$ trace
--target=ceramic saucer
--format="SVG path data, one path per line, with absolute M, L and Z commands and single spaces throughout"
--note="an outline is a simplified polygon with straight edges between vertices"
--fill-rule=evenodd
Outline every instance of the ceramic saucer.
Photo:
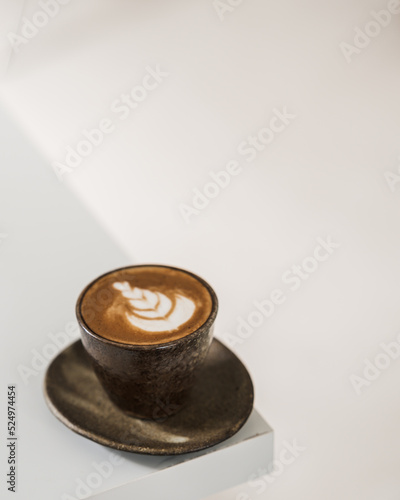
M 214 339 L 211 345 L 210 350 L 188 402 L 177 414 L 167 417 L 169 407 L 160 408 L 160 418 L 156 420 L 143 420 L 129 416 L 112 403 L 99 383 L 80 340 L 69 346 L 52 361 L 46 373 L 44 387 L 46 401 L 53 414 L 66 426 L 77 433 L 103 445 L 130 452 L 155 455 L 174 455 L 196 451 L 210 447 L 232 436 L 243 426 L 252 411 L 254 395 L 252 381 L 246 369 L 239 359 L 218 340 Z

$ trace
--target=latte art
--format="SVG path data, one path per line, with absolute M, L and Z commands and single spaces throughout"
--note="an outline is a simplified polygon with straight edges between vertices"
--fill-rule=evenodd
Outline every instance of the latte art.
M 93 282 L 84 290 L 80 307 L 82 317 L 87 326 L 96 334 L 107 339 L 125 344 L 146 345 L 171 342 L 195 332 L 209 319 L 217 300 L 211 288 L 204 281 L 188 272 L 175 268 L 164 266 L 143 265 L 118 269 L 102 276 Z
M 114 282 L 113 287 L 121 292 L 121 294 L 129 305 L 129 312 L 125 312 L 127 319 L 134 327 L 139 328 L 148 332 L 159 332 L 176 330 L 180 326 L 185 323 L 192 317 L 195 310 L 195 305 L 193 301 L 184 296 L 177 293 L 171 298 L 161 292 L 132 287 L 126 282 Z

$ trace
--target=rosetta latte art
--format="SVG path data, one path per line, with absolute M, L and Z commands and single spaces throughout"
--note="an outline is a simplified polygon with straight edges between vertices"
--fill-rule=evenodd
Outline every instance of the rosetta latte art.
M 114 282 L 113 287 L 121 292 L 121 294 L 126 300 L 126 308 L 124 308 L 127 320 L 135 327 L 148 332 L 158 332 L 173 331 L 189 320 L 192 316 L 195 310 L 195 305 L 193 301 L 180 294 L 172 292 L 170 297 L 161 292 L 148 290 L 130 286 L 129 282 Z

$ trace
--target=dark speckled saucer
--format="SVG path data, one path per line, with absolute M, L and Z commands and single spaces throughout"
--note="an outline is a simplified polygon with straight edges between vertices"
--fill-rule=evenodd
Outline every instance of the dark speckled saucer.
M 160 455 L 173 455 L 191 452 L 212 446 L 232 436 L 243 426 L 252 411 L 254 394 L 252 382 L 246 369 L 237 357 L 226 347 L 214 338 L 195 386 L 185 407 L 176 414 L 156 420 L 144 420 L 129 416 L 111 402 L 98 380 L 80 340 L 69 346 L 54 359 L 47 370 L 44 389 L 46 401 L 50 409 L 59 420 L 72 430 L 96 442 L 116 449 L 145 454 Z

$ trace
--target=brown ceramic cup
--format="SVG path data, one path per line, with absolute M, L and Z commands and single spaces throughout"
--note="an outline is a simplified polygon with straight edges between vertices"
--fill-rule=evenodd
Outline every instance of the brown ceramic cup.
M 207 320 L 195 331 L 178 339 L 164 343 L 145 345 L 139 345 L 116 342 L 102 337 L 88 327 L 81 313 L 82 300 L 88 288 L 100 278 L 116 271 L 114 270 L 101 276 L 89 284 L 79 296 L 76 307 L 76 314 L 81 332 L 83 345 L 90 359 L 96 375 L 112 402 L 124 411 L 135 417 L 150 419 L 163 419 L 178 412 L 186 403 L 200 367 L 207 355 L 213 336 L 214 323 L 218 308 L 217 296 L 211 286 L 201 278 L 190 272 L 168 266 L 157 266 L 185 272 L 193 277 L 206 287 L 210 294 L 212 302 L 211 312 Z

